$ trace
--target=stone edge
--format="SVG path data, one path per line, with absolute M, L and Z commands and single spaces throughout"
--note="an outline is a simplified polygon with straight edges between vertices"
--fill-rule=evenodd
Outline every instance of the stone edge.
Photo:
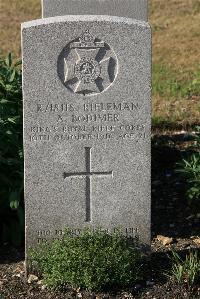
M 129 18 L 115 16 L 99 15 L 86 15 L 88 16 L 82 15 L 69 15 L 65 16 L 59 16 L 47 18 L 39 19 L 22 23 L 21 26 L 22 30 L 31 27 L 35 27 L 43 25 L 46 25 L 54 23 L 71 22 L 75 21 L 86 22 L 92 22 L 90 21 L 97 22 L 108 22 L 110 21 L 118 23 L 124 23 L 130 25 L 139 25 L 146 28 L 150 28 L 150 24 L 148 22 Z

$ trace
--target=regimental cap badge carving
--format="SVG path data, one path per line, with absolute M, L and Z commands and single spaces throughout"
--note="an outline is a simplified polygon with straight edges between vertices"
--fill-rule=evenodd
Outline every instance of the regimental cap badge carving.
M 78 42 L 74 42 L 70 44 L 70 47 L 73 48 L 103 48 L 105 47 L 105 43 L 103 42 L 95 42 L 95 38 L 90 34 L 89 30 L 86 30 L 80 37 Z
M 63 50 L 59 57 L 58 64 L 58 72 L 59 76 L 66 88 L 75 93 L 86 95 L 98 94 L 109 88 L 115 80 L 117 73 L 117 58 L 114 52 L 108 44 L 95 37 L 87 30 L 82 33 L 80 37 L 69 43 Z

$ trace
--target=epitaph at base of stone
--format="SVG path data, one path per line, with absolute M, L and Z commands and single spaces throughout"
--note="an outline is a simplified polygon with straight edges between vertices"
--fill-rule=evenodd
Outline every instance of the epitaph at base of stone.
M 24 23 L 22 27 L 23 47 L 23 78 L 24 124 L 25 174 L 26 238 L 26 249 L 47 240 L 61 237 L 68 226 L 77 235 L 84 227 L 100 228 L 111 233 L 117 228 L 126 236 L 138 238 L 144 244 L 150 244 L 150 140 L 151 106 L 150 100 L 151 90 L 151 31 L 148 23 L 124 18 L 103 16 L 67 16 L 40 20 Z
M 123 17 L 131 18 L 144 21 L 147 21 L 148 17 L 148 0 L 88 0 L 42 0 L 42 10 L 43 18 L 66 15 L 109 15 Z

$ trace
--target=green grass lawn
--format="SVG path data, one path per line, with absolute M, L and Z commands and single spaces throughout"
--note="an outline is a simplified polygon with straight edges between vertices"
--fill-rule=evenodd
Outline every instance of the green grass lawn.
M 158 127 L 167 128 L 187 128 L 200 123 L 200 31 L 199 27 L 200 21 L 200 0 L 151 0 L 149 12 L 153 35 L 153 124 Z M 7 54 L 11 50 L 17 58 L 21 56 L 20 43 L 20 23 L 26 21 L 38 18 L 41 16 L 40 0 L 2 0 L 0 6 L 0 48 L 3 54 Z

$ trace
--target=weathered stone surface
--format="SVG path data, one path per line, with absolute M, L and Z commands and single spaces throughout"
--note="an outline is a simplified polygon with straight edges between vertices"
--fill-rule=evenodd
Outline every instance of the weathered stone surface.
M 148 17 L 148 0 L 88 0 L 42 0 L 42 9 L 44 18 L 65 15 L 108 15 L 124 17 L 133 18 L 139 20 L 147 21 Z
M 66 16 L 27 22 L 22 25 L 23 49 L 23 78 L 24 124 L 25 174 L 26 232 L 26 246 L 33 246 L 47 239 L 60 237 L 66 227 L 70 227 L 76 235 L 84 227 L 99 227 L 110 232 L 118 227 L 124 235 L 138 237 L 145 245 L 150 243 L 150 140 L 151 106 L 150 102 L 151 86 L 151 32 L 148 23 L 124 18 L 103 16 Z

